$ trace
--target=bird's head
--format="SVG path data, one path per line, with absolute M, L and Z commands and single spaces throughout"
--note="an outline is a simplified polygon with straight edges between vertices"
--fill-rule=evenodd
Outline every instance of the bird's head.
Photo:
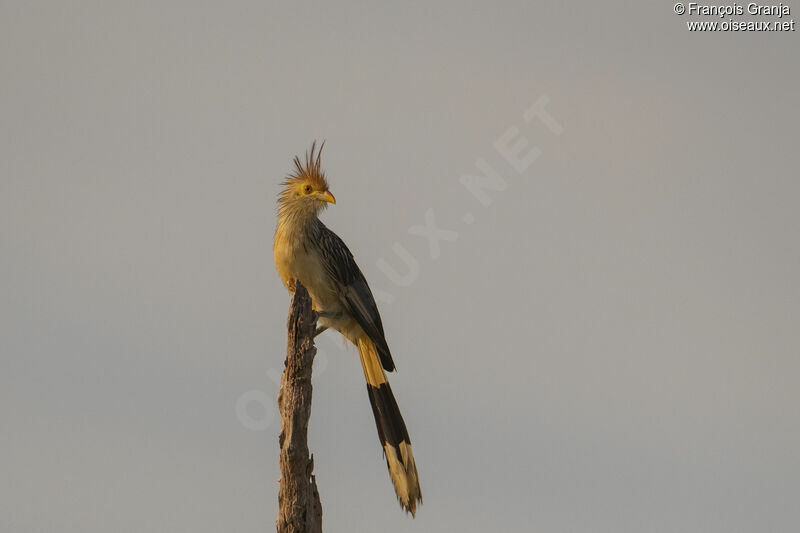
M 282 214 L 289 214 L 303 216 L 315 216 L 330 204 L 336 204 L 335 198 L 329 190 L 327 181 L 321 167 L 321 157 L 322 145 L 317 152 L 315 142 L 303 161 L 298 157 L 294 158 L 295 169 L 283 182 L 284 187 L 279 198 L 279 209 Z

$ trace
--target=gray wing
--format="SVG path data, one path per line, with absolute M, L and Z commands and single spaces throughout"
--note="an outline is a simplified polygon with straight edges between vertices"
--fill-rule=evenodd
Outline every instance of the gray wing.
M 324 268 L 336 285 L 340 300 L 345 308 L 361 327 L 376 346 L 382 365 L 386 371 L 393 371 L 395 367 L 386 341 L 381 319 L 376 303 L 365 278 L 356 263 L 352 254 L 343 241 L 333 232 L 320 222 L 320 229 L 319 238 L 312 240 L 319 249 Z

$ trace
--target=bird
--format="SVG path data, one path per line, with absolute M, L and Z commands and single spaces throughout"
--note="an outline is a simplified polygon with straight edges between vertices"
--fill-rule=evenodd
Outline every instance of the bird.
M 317 151 L 315 141 L 303 160 L 295 156 L 293 169 L 285 178 L 278 199 L 278 218 L 273 247 L 275 266 L 282 281 L 290 293 L 294 293 L 296 283 L 301 282 L 311 297 L 313 310 L 317 313 L 319 326 L 315 332 L 315 336 L 329 328 L 337 331 L 358 350 L 378 434 L 398 501 L 403 509 L 415 517 L 417 503 L 423 503 L 417 469 L 408 432 L 386 375 L 396 369 L 387 341 L 377 305 L 366 279 L 345 243 L 319 219 L 320 213 L 336 202 L 321 166 L 321 157 L 324 141 Z

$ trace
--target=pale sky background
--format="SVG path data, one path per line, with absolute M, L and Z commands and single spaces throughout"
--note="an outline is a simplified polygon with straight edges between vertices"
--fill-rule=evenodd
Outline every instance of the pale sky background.
M 282 368 L 288 296 L 273 267 L 271 246 L 279 181 L 313 139 L 327 139 L 324 165 L 338 202 L 323 218 L 350 246 L 373 288 L 394 298 L 380 305 L 398 370 L 391 380 L 414 443 L 425 502 L 414 521 L 400 512 L 378 444 L 357 355 L 330 332 L 321 337 L 310 436 L 327 532 L 794 532 L 800 530 L 800 232 L 798 150 L 800 70 L 798 33 L 689 33 L 670 2 L 472 3 L 406 3 L 398 6 L 278 4 L 263 2 L 2 2 L 0 15 L 0 532 L 273 532 L 279 475 L 274 378 Z M 485 208 L 459 183 L 460 176 L 475 173 L 481 157 L 508 181 Z M 521 175 L 492 146 L 512 126 L 542 153 Z M 425 239 L 408 232 L 431 208 L 439 227 L 459 232 L 433 260 Z M 396 286 L 377 265 L 380 259 L 402 272 L 394 242 L 416 257 L 419 275 L 405 287 Z M 557 137 L 537 119 L 526 124 L 522 113 L 542 96 L 563 130 Z M 268 410 L 251 401 L 244 414 L 268 427 L 248 430 L 236 407 L 240 399 L 269 399 Z

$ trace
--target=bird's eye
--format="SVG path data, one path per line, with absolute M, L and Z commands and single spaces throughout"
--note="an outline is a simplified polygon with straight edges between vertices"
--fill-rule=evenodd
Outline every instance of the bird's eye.
M 312 192 L 312 188 L 311 185 L 305 185 L 303 189 L 303 191 L 305 194 L 309 194 Z

